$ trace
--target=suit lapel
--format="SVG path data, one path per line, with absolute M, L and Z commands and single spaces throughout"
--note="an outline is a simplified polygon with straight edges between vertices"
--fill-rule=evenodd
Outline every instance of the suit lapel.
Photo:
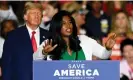
M 46 34 L 43 29 L 40 28 L 40 45 L 44 40 L 48 39 L 46 37 Z
M 27 46 L 31 51 L 32 49 L 32 53 L 33 51 L 32 45 L 29 33 L 26 27 L 26 26 L 27 25 L 23 26 L 23 34 L 26 35 L 22 37 L 27 40 L 25 40 L 25 44 L 27 44 Z

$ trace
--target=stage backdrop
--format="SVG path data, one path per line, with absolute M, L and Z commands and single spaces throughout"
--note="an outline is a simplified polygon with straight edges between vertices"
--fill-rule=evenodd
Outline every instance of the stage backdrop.
M 102 61 L 104 60 L 100 61 L 49 61 L 40 60 L 36 61 L 33 61 L 33 80 L 120 80 L 119 71 L 119 61 Z

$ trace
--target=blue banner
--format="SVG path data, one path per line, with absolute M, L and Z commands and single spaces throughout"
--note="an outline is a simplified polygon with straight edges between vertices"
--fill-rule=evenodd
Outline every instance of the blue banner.
M 119 61 L 108 61 L 110 60 L 106 61 L 103 60 L 99 61 L 46 61 L 41 60 L 37 61 L 33 61 L 33 80 L 120 80 L 119 69 Z

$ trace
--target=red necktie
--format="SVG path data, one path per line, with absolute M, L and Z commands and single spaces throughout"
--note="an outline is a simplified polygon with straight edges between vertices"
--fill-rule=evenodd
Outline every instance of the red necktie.
M 31 39 L 32 43 L 33 51 L 35 52 L 37 49 L 37 45 L 36 41 L 35 36 L 34 36 L 36 32 L 34 31 L 33 30 Z

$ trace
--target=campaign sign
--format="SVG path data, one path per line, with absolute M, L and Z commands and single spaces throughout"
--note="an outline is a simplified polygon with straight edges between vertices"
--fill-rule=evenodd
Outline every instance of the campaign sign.
M 96 61 L 52 61 L 36 60 L 38 61 L 33 61 L 33 80 L 120 80 L 119 71 L 120 73 L 119 68 L 119 61 L 108 61 L 110 60 L 106 61 L 102 60 Z

